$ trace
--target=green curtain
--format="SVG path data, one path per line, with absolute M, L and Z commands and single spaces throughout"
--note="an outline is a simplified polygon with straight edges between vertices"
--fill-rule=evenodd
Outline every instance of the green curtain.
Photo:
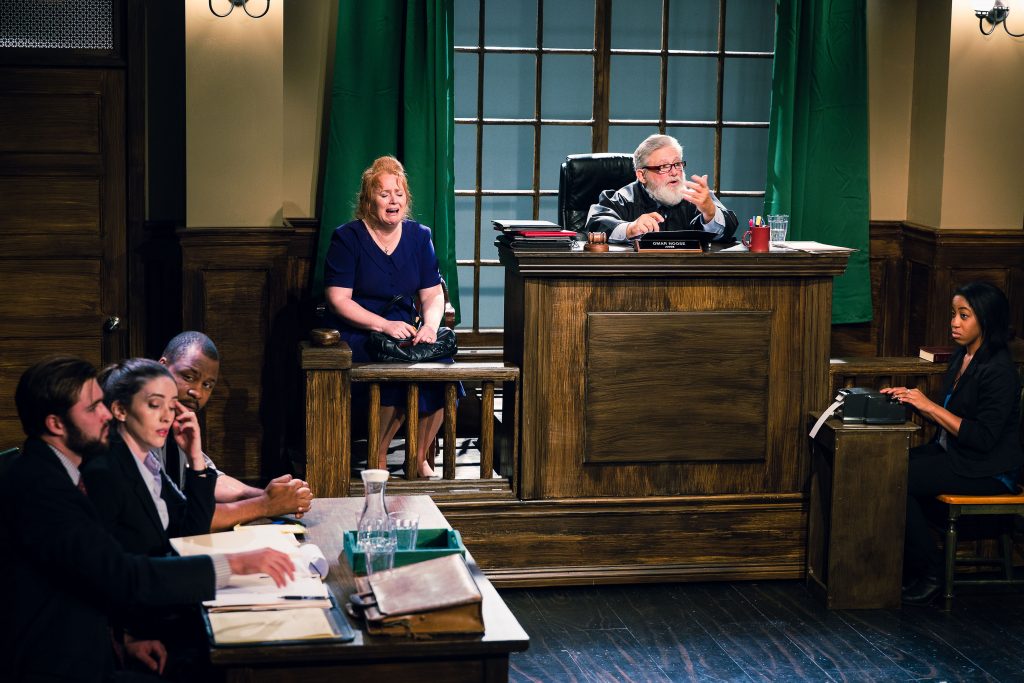
M 845 273 L 834 280 L 832 323 L 870 322 L 872 315 L 869 265 L 869 207 L 866 11 L 865 0 L 779 0 L 769 133 L 768 178 L 764 213 L 790 213 L 790 239 L 816 241 L 855 248 Z
M 454 194 L 453 0 L 340 0 L 321 224 L 314 274 L 313 289 L 315 296 L 322 296 L 324 259 L 334 228 L 351 220 L 363 170 L 381 155 L 393 154 L 404 164 L 409 178 L 413 218 L 431 228 L 441 273 L 447 284 L 451 300 L 458 312 L 458 277 L 455 261 Z

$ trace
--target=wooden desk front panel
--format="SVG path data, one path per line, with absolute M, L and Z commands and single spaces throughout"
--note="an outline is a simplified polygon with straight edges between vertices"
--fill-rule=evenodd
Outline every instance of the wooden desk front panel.
M 826 390 L 831 278 L 811 277 L 530 278 L 507 273 L 506 350 L 522 368 L 522 498 L 734 494 L 802 491 L 807 470 L 801 415 L 823 406 Z
M 769 356 L 766 340 L 771 336 L 772 312 L 766 311 L 666 312 L 588 313 L 585 400 L 586 427 L 583 457 L 586 464 L 625 462 L 661 464 L 677 462 L 725 460 L 764 460 L 765 447 Z M 738 368 L 741 372 L 722 372 L 722 366 Z

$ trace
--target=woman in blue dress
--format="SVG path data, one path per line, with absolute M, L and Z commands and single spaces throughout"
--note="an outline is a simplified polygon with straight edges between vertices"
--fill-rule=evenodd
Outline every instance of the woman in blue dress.
M 438 264 L 431 239 L 430 229 L 409 218 L 410 195 L 404 167 L 393 156 L 377 158 L 363 174 L 356 210 L 356 219 L 335 229 L 325 263 L 326 300 L 342 337 L 351 346 L 353 362 L 370 362 L 366 347 L 370 332 L 377 331 L 396 338 L 411 340 L 413 344 L 434 342 L 444 311 L 444 298 Z M 438 432 L 443 419 L 444 398 L 442 386 L 430 383 L 419 387 L 420 414 L 414 467 L 417 477 L 431 477 L 435 474 L 426 459 L 426 452 Z M 381 387 L 381 443 L 369 445 L 368 467 L 386 469 L 387 448 L 404 420 L 405 385 L 388 382 Z M 418 328 L 411 323 L 418 315 L 422 323 Z

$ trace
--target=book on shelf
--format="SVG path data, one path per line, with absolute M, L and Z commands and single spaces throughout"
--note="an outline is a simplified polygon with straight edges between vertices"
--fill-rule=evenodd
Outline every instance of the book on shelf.
M 949 361 L 954 351 L 954 347 L 944 346 L 924 346 L 919 348 L 919 357 L 924 360 L 937 363 Z

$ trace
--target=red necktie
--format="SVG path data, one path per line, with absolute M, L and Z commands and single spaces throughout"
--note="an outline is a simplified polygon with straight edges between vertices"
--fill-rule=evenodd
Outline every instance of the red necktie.
M 88 496 L 87 490 L 84 482 L 84 478 L 80 475 L 77 485 L 78 490 L 80 490 L 84 496 Z

